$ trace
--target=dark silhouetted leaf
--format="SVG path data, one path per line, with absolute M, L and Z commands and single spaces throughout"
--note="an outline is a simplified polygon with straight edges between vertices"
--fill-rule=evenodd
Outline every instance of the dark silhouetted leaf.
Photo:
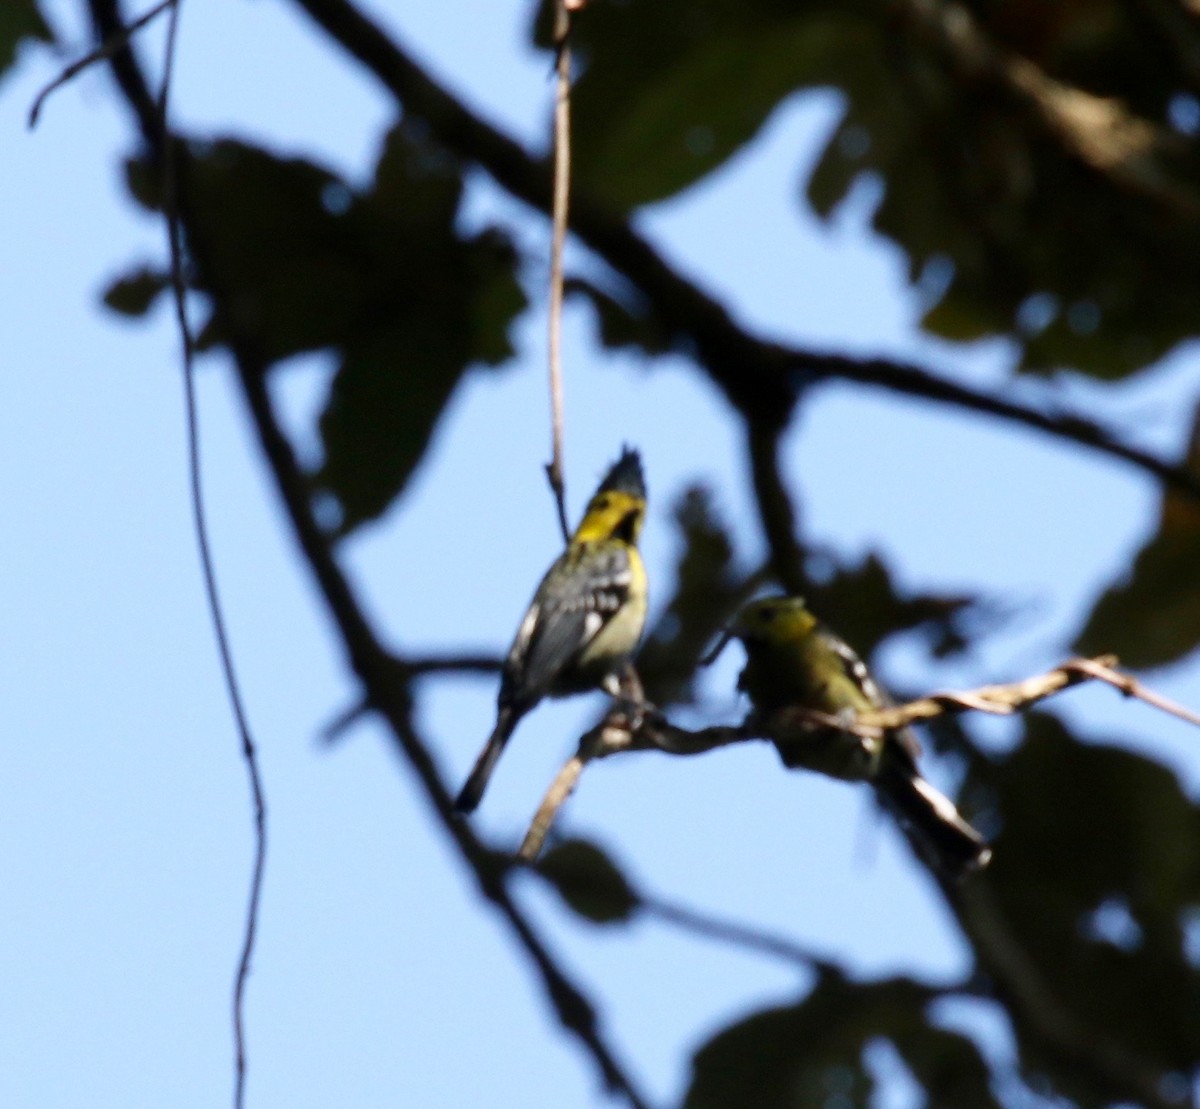
M 1165 494 L 1157 530 L 1140 550 L 1126 579 L 1110 586 L 1098 600 L 1075 646 L 1083 654 L 1116 651 L 1125 665 L 1141 669 L 1173 662 L 1190 653 L 1200 641 L 1200 508 L 1193 499 L 1169 489 Z M 1193 428 L 1186 463 L 1193 473 L 1200 475 L 1200 418 Z
M 1019 346 L 1023 370 L 1044 372 L 1068 365 L 1109 380 L 1125 377 L 1197 332 L 1195 306 L 1200 296 L 1200 152 L 1190 131 L 1166 123 L 1184 90 L 1193 90 L 1200 29 L 1179 14 L 1098 0 L 1051 6 L 976 4 L 956 8 L 953 30 L 942 6 L 769 0 L 593 0 L 575 21 L 573 39 L 581 68 L 574 95 L 575 172 L 580 191 L 622 210 L 672 196 L 717 168 L 755 137 L 776 106 L 798 90 L 835 89 L 845 107 L 807 181 L 807 196 L 815 211 L 827 217 L 862 178 L 881 185 L 872 226 L 904 250 L 913 282 L 935 269 L 946 278 L 926 293 L 925 328 L 957 341 L 1004 334 Z M 538 38 L 548 45 L 544 14 Z
M 125 184 L 131 196 L 148 211 L 158 211 L 161 203 L 161 181 L 157 168 L 145 157 L 127 158 L 124 164 Z M 198 150 L 194 152 L 199 156 L 203 153 Z
M 470 312 L 471 358 L 488 366 L 499 366 L 513 356 L 515 352 L 509 333 L 514 320 L 524 311 L 528 302 L 517 276 L 518 262 L 515 252 L 506 236 L 495 228 L 484 232 L 471 241 L 472 249 L 468 257 L 469 287 L 474 294 Z
M 193 146 L 188 196 L 206 253 L 207 277 L 217 297 L 209 331 L 219 336 L 229 333 L 252 336 L 262 357 L 270 361 L 341 344 L 361 325 L 371 308 L 367 298 L 378 275 L 370 257 L 370 227 L 350 217 L 351 195 L 335 174 L 305 159 L 285 159 L 233 139 Z M 130 190 L 143 205 L 153 209 L 159 200 L 154 171 L 137 159 L 127 169 Z M 346 210 L 330 209 L 329 198 L 345 194 Z
M 346 348 L 320 421 L 326 457 L 318 475 L 320 485 L 334 493 L 344 514 L 338 531 L 346 532 L 358 523 L 378 516 L 402 487 L 423 455 L 443 409 L 466 366 L 463 348 L 454 344 L 466 336 L 447 336 L 434 321 L 408 320 L 404 326 L 374 331 Z
M 351 215 L 372 231 L 371 254 L 380 279 L 371 296 L 380 298 L 374 328 L 360 328 L 345 346 L 345 360 L 334 382 L 320 426 L 327 456 L 316 480 L 335 495 L 343 510 L 342 532 L 379 515 L 402 489 L 425 450 L 447 401 L 467 368 L 474 363 L 497 364 L 512 355 L 507 329 L 526 303 L 516 276 L 516 256 L 506 237 L 494 229 L 463 239 L 454 227 L 462 188 L 457 165 L 425 147 L 401 125 L 390 133 L 376 170 L 375 187 Z
M 639 898 L 616 866 L 599 847 L 588 841 L 573 838 L 557 844 L 543 856 L 536 868 L 554 887 L 570 908 L 578 914 L 596 923 L 609 924 L 627 920 L 638 906 Z
M 973 5 L 959 9 L 960 24 L 951 34 L 938 7 L 908 9 L 916 18 L 876 21 L 876 35 L 860 37 L 858 55 L 835 79 L 847 96 L 846 109 L 808 183 L 808 196 L 816 211 L 827 215 L 863 174 L 873 174 L 883 187 L 873 226 L 905 249 L 914 280 L 935 262 L 949 279 L 923 318 L 924 328 L 955 341 L 1008 333 L 1022 348 L 1022 369 L 1044 371 L 1068 364 L 1100 377 L 1119 378 L 1144 365 L 1196 330 L 1193 308 L 1200 285 L 1200 203 L 1195 149 L 1160 123 L 1178 89 L 1189 84 L 1178 58 L 1164 56 L 1160 32 L 1128 8 L 1098 0 L 1031 11 L 1028 5 Z M 1200 40 L 1183 50 L 1194 56 Z
M 612 205 L 627 208 L 671 196 L 722 164 L 757 132 L 782 99 L 799 86 L 831 80 L 837 69 L 838 38 L 846 23 L 837 5 L 811 5 L 805 10 L 779 0 L 696 0 L 690 3 L 638 0 L 620 3 L 597 0 L 574 23 L 573 42 L 582 65 L 573 96 L 573 165 L 582 189 Z M 544 46 L 548 43 L 543 16 L 537 37 Z
M 565 282 L 565 294 L 581 296 L 591 304 L 596 314 L 601 342 L 610 349 L 637 349 L 649 355 L 663 354 L 671 349 L 670 337 L 646 311 L 644 306 L 632 307 L 589 281 L 579 278 L 568 278 Z
M 288 159 L 228 138 L 193 147 L 186 189 L 214 308 L 198 339 L 199 350 L 239 335 L 270 363 L 304 352 L 330 350 L 340 359 L 320 425 L 326 458 L 314 478 L 317 487 L 333 495 L 339 508 L 341 534 L 382 513 L 400 493 L 423 456 L 450 396 L 470 365 L 498 365 L 513 354 L 507 331 L 526 302 L 516 275 L 517 257 L 507 238 L 495 228 L 465 236 L 455 227 L 462 193 L 461 167 L 402 123 L 386 135 L 370 191 L 356 191 L 332 172 L 305 159 Z M 128 165 L 129 188 L 142 204 L 153 209 L 158 199 L 154 172 L 142 161 Z M 123 310 L 131 311 L 152 295 L 143 270 L 115 285 Z
M 1191 1072 L 1200 1060 L 1200 969 L 1189 956 L 1183 924 L 1200 910 L 1200 814 L 1169 769 L 1118 747 L 1078 743 L 1057 720 L 1042 714 L 1028 714 L 1028 739 L 988 775 L 1002 811 L 1003 827 L 994 842 L 994 862 L 980 881 L 987 898 L 967 913 L 984 937 L 1003 929 L 1009 966 L 1015 949 L 1028 964 L 1023 985 L 1064 1010 L 1099 1051 L 1126 1053 L 1147 1070 Z M 1113 1097 L 1068 1061 L 1051 1054 L 1016 1006 L 1017 1030 L 1028 1065 L 1045 1071 L 1058 1090 L 1091 1104 L 1108 1104 Z M 1004 980 L 1005 969 L 989 966 L 989 943 L 982 944 L 983 969 Z M 1031 973 L 1040 984 L 1029 987 Z
M 700 485 L 687 489 L 674 506 L 674 517 L 681 534 L 682 548 L 677 562 L 675 592 L 639 653 L 636 664 L 648 698 L 658 706 L 690 701 L 697 663 L 739 607 L 751 595 L 758 583 L 758 578 L 738 573 L 734 566 L 734 551 L 729 533 L 713 509 L 711 491 Z
M 16 59 L 18 49 L 24 40 L 37 40 L 48 43 L 54 41 L 53 33 L 42 15 L 36 0 L 5 0 L 0 6 L 0 79 Z
M 758 1109 L 807 1109 L 830 1106 L 867 1108 L 872 1102 L 876 1082 L 863 1064 L 863 1048 L 880 1036 L 892 1041 L 927 1094 L 924 1104 L 937 1109 L 999 1109 L 990 1089 L 989 1072 L 975 1045 L 963 1036 L 931 1025 L 925 1009 L 937 992 L 906 978 L 856 984 L 826 973 L 805 1000 L 796 1005 L 763 1010 L 722 1031 L 696 1052 L 684 1109 L 732 1109 L 748 1105 Z
M 922 594 L 904 597 L 898 593 L 886 565 L 876 553 L 870 553 L 858 566 L 840 566 L 829 579 L 813 587 L 811 602 L 814 611 L 829 624 L 865 658 L 869 658 L 880 642 L 890 634 L 918 628 L 930 635 L 935 653 L 942 657 L 964 649 L 968 642 L 963 622 L 971 615 L 982 616 L 977 598 L 963 595 L 945 596 Z
M 330 211 L 323 200 L 344 187 L 334 174 L 303 159 L 286 159 L 225 139 L 194 163 L 192 182 L 198 218 L 219 298 L 214 314 L 218 329 L 257 336 L 262 354 L 271 361 L 345 342 L 362 322 L 373 273 L 367 268 L 369 228 L 355 227 L 348 212 Z
M 1137 555 L 1128 579 L 1109 587 L 1100 598 L 1074 647 L 1085 655 L 1115 650 L 1125 665 L 1146 669 L 1175 661 L 1189 654 L 1200 641 L 1200 507 L 1179 494 L 1168 493 L 1158 529 Z
M 168 274 L 150 267 L 144 267 L 113 282 L 103 294 L 104 303 L 113 310 L 126 316 L 139 317 L 146 313 L 160 293 L 170 286 L 170 278 Z
M 896 1048 L 918 1082 L 925 1089 L 927 1109 L 999 1109 L 999 1105 L 992 1093 L 990 1071 L 974 1042 L 961 1034 L 909 1018 L 901 1011 L 883 1032 Z

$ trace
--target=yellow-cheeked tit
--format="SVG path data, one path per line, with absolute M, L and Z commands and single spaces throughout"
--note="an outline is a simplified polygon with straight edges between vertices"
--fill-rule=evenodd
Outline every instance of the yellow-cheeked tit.
M 502 750 L 521 717 L 546 696 L 557 697 L 601 688 L 615 696 L 619 691 L 618 676 L 637 647 L 644 627 L 647 605 L 647 576 L 636 545 L 646 512 L 645 482 L 638 453 L 626 447 L 597 489 L 566 549 L 544 575 L 519 627 L 503 667 L 496 724 L 455 804 L 460 813 L 475 810 Z
M 887 733 L 883 739 L 867 739 L 836 729 L 821 731 L 794 722 L 789 728 L 785 709 L 798 707 L 840 716 L 886 707 L 890 702 L 851 647 L 821 624 L 798 596 L 764 598 L 748 603 L 736 617 L 729 634 L 743 642 L 748 659 L 737 684 L 750 697 L 758 722 L 775 743 L 784 763 L 790 767 L 803 767 L 845 779 L 870 781 L 883 806 L 896 818 L 919 853 L 942 874 L 955 881 L 986 865 L 992 852 L 980 834 L 960 816 L 954 804 L 921 776 L 916 761 L 921 748 L 910 728 Z

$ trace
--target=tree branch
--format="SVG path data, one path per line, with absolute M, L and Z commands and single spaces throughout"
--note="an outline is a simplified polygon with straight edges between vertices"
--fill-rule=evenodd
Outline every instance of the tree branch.
M 694 731 L 673 726 L 660 711 L 648 704 L 640 705 L 636 721 L 618 702 L 599 724 L 581 737 L 575 754 L 566 761 L 548 788 L 518 851 L 518 857 L 527 863 L 536 860 L 560 810 L 576 787 L 586 765 L 595 760 L 624 752 L 654 750 L 673 755 L 695 755 L 750 738 L 741 728 L 720 726 Z
M 725 307 L 671 267 L 656 250 L 625 221 L 579 192 L 573 197 L 572 231 L 630 283 L 678 345 L 692 353 L 710 378 L 748 420 L 774 424 L 784 420 L 807 385 L 831 379 L 849 380 L 973 411 L 1027 427 L 1129 463 L 1200 501 L 1200 476 L 1122 442 L 1093 422 L 1073 415 L 1053 415 L 950 381 L 908 362 L 884 358 L 865 359 L 790 347 L 753 335 L 736 323 Z M 348 0 L 294 0 L 334 40 L 358 60 L 396 97 L 408 114 L 424 119 L 434 139 L 459 157 L 482 167 L 509 193 L 547 216 L 553 213 L 549 165 L 479 118 L 432 78 Z
M 661 711 L 648 703 L 640 706 L 636 719 L 617 701 L 601 722 L 581 737 L 576 752 L 564 764 L 548 788 L 519 849 L 518 856 L 529 863 L 537 858 L 558 815 L 590 762 L 625 752 L 654 750 L 678 756 L 696 755 L 736 743 L 757 740 L 774 740 L 777 735 L 786 735 L 791 743 L 799 730 L 815 734 L 841 732 L 873 739 L 920 721 L 971 711 L 1008 716 L 1087 680 L 1100 680 L 1160 710 L 1200 726 L 1200 715 L 1153 692 L 1136 679 L 1114 669 L 1116 656 L 1106 655 L 1091 659 L 1072 659 L 1045 673 L 1014 683 L 984 686 L 972 691 L 935 693 L 898 706 L 861 713 L 851 719 L 801 707 L 786 707 L 767 717 L 752 711 L 740 725 L 710 727 L 694 731 L 672 724 Z
M 508 891 L 504 879 L 506 868 L 475 836 L 468 824 L 455 818 L 452 801 L 431 754 L 411 723 L 411 694 L 406 684 L 395 682 L 395 663 L 374 635 L 313 514 L 309 500 L 309 485 L 274 414 L 266 386 L 267 363 L 251 336 L 238 333 L 231 323 L 225 337 L 232 353 L 245 400 L 296 539 L 314 575 L 336 623 L 350 665 L 362 683 L 367 699 L 388 721 L 399 749 L 417 778 L 438 821 L 476 878 L 480 891 L 498 910 L 537 969 L 560 1024 L 575 1035 L 593 1058 L 609 1090 L 620 1094 L 636 1109 L 648 1106 L 601 1035 L 595 1011 L 587 997 L 565 975 Z M 161 167 L 168 145 L 158 128 L 156 108 L 128 43 L 109 59 L 114 75 L 136 119 L 144 141 Z M 208 253 L 189 203 L 190 160 L 183 144 L 177 146 L 178 213 L 204 288 L 220 300 L 222 290 L 214 285 Z M 121 23 L 115 0 L 88 0 L 94 17 L 105 38 Z
M 757 421 L 747 422 L 748 453 L 754 497 L 763 531 L 770 553 L 769 562 L 772 573 L 787 592 L 801 595 L 809 593 L 809 580 L 805 571 L 803 553 L 797 537 L 796 513 L 782 475 L 779 453 L 783 427 Z
M 1097 680 L 1110 685 L 1126 696 L 1136 698 L 1161 711 L 1200 727 L 1199 714 L 1155 692 L 1132 676 L 1116 670 L 1117 657 L 1113 654 L 1094 657 L 1070 659 L 1044 674 L 1008 684 L 985 686 L 970 692 L 938 692 L 903 705 L 859 714 L 852 722 L 805 710 L 784 710 L 794 715 L 803 713 L 815 728 L 826 729 L 832 727 L 868 738 L 874 738 L 916 722 L 929 720 L 948 713 L 957 714 L 971 710 L 996 715 L 1013 715 L 1050 696 L 1088 680 Z
M 635 1109 L 647 1106 L 600 1033 L 594 1008 L 584 994 L 565 976 L 510 895 L 503 880 L 503 870 L 465 822 L 456 818 L 451 797 L 431 754 L 411 723 L 411 702 L 408 687 L 395 682 L 395 669 L 391 658 L 375 638 L 314 517 L 308 499 L 308 485 L 273 414 L 260 367 L 239 361 L 239 376 L 264 451 L 273 472 L 299 544 L 322 589 L 340 632 L 352 666 L 362 682 L 368 701 L 387 720 L 402 755 L 415 772 L 440 823 L 476 876 L 481 893 L 500 911 L 538 971 L 560 1022 L 580 1040 L 596 1061 L 608 1090 L 621 1093 Z
M 832 961 L 816 954 L 792 940 L 743 923 L 719 918 L 664 899 L 640 894 L 639 908 L 648 915 L 674 927 L 706 939 L 773 957 L 819 973 L 841 975 L 841 969 Z
M 128 25 L 120 27 L 102 41 L 96 48 L 67 66 L 37 94 L 31 106 L 26 125 L 31 129 L 36 127 L 45 102 L 50 95 L 96 62 L 109 58 L 135 34 L 168 8 L 178 4 L 178 0 L 161 0 L 158 4 Z

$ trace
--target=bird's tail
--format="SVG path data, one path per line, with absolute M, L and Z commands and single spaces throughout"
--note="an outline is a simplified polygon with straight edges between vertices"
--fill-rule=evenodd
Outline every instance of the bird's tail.
M 455 809 L 461 813 L 470 813 L 478 806 L 497 762 L 517 722 L 519 715 L 512 707 L 502 706 L 499 710 L 496 725 L 480 754 L 467 780 L 455 801 Z
M 984 868 L 991 858 L 992 851 L 981 834 L 962 818 L 953 802 L 930 784 L 910 760 L 900 757 L 885 757 L 873 782 L 881 801 L 899 822 L 918 852 L 941 874 L 953 881 L 960 881 L 973 871 Z

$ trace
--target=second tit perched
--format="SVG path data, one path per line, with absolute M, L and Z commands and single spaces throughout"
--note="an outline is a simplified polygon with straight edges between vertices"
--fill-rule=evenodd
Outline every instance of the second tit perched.
M 909 728 L 889 733 L 882 739 L 871 740 L 833 729 L 826 733 L 796 726 L 792 735 L 780 711 L 793 706 L 838 715 L 886 707 L 890 702 L 851 647 L 819 623 L 799 597 L 773 597 L 750 602 L 737 616 L 728 634 L 741 640 L 748 656 L 738 684 L 748 695 L 761 722 L 767 724 L 785 765 L 804 767 L 845 779 L 870 781 L 882 803 L 900 823 L 919 852 L 945 876 L 957 881 L 988 863 L 992 852 L 980 834 L 960 816 L 953 803 L 922 778 L 916 763 L 921 747 Z
M 598 487 L 564 553 L 548 568 L 520 625 L 503 666 L 496 725 L 455 803 L 459 812 L 470 812 L 477 807 L 497 760 L 520 718 L 546 696 L 561 696 L 602 688 L 614 696 L 619 690 L 617 678 L 639 643 L 647 612 L 647 576 L 636 545 L 646 513 L 645 483 L 638 452 L 626 448 Z

